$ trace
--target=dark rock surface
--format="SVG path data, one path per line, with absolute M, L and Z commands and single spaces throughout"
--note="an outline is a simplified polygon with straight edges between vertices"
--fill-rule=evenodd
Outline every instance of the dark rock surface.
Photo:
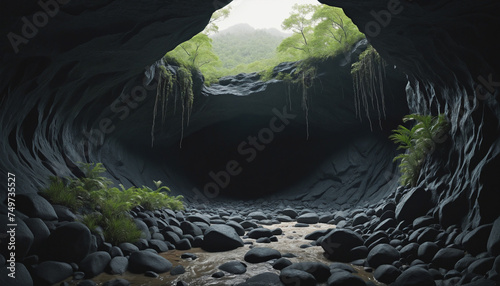
M 243 242 L 236 232 L 231 226 L 223 225 L 212 225 L 205 233 L 202 245 L 201 244 L 202 249 L 207 251 L 214 252 L 232 250 L 239 247 L 244 246 Z
M 262 247 L 255 247 L 250 250 L 245 254 L 244 259 L 246 261 L 250 263 L 258 263 L 268 261 L 272 259 L 276 259 L 281 258 L 281 253 L 275 249 Z
M 131 254 L 129 260 L 128 270 L 134 273 L 144 273 L 148 271 L 153 271 L 157 273 L 161 273 L 168 272 L 172 267 L 172 263 L 166 259 L 154 253 L 147 251 L 139 251 Z

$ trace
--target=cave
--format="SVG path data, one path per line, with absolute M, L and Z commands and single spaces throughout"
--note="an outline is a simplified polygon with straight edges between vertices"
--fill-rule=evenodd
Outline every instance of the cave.
M 356 0 L 319 0 L 324 4 L 341 8 L 367 37 L 344 54 L 321 63 L 308 91 L 309 104 L 307 114 L 301 107 L 302 91 L 276 79 L 264 82 L 252 74 L 229 76 L 207 88 L 202 74 L 193 74 L 194 103 L 188 126 L 184 127 L 180 113 L 169 115 L 165 123 L 152 129 L 159 59 L 167 52 L 204 29 L 213 13 L 229 4 L 228 0 L 152 1 L 77 1 L 48 0 L 38 2 L 2 3 L 2 65 L 0 109 L 1 137 L 0 159 L 2 215 L 7 218 L 10 176 L 15 176 L 15 196 L 29 198 L 47 186 L 49 176 L 81 177 L 83 173 L 78 164 L 100 162 L 113 182 L 126 187 L 148 185 L 160 179 L 177 195 L 182 195 L 187 206 L 205 210 L 218 210 L 232 204 L 246 206 L 316 208 L 342 212 L 349 228 L 361 208 L 374 208 L 372 224 L 354 229 L 368 237 L 380 222 L 381 209 L 388 205 L 396 205 L 397 230 L 411 237 L 416 217 L 425 217 L 440 229 L 432 239 L 441 247 L 456 247 L 486 265 L 486 271 L 463 274 L 464 278 L 443 285 L 496 285 L 500 280 L 500 210 L 498 202 L 500 159 L 500 107 L 498 102 L 500 61 L 495 33 L 500 25 L 500 4 L 496 1 Z M 426 158 L 414 187 L 406 188 L 399 185 L 400 172 L 393 158 L 402 152 L 388 138 L 404 116 L 413 113 L 446 116 L 451 129 L 441 147 Z M 350 66 L 369 44 L 374 47 L 387 64 L 383 85 L 385 101 L 384 116 L 364 116 L 357 113 Z M 413 194 L 425 194 L 411 203 L 417 215 L 405 219 L 401 209 L 406 200 L 419 196 Z M 291 72 L 293 65 L 284 62 L 275 68 L 276 72 Z M 7 259 L 6 241 L 2 238 L 2 255 Z M 19 279 L 16 285 L 33 285 Z M 2 234 L 7 226 L 3 221 Z

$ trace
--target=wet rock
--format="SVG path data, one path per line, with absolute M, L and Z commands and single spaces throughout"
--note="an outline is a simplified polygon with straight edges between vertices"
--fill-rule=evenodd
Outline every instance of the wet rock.
M 237 285 L 240 286 L 274 286 L 279 285 L 281 284 L 280 279 L 280 278 L 277 274 L 269 272 L 265 272 L 257 275 L 250 278 L 245 282 Z
M 34 218 L 38 218 L 49 221 L 56 220 L 58 219 L 56 212 L 52 206 L 47 200 L 36 193 L 32 193 L 28 194 L 18 194 L 16 197 L 16 209 L 30 217 Z
M 465 235 L 462 240 L 462 244 L 465 250 L 469 253 L 474 256 L 478 255 L 480 253 L 487 251 L 487 242 L 493 226 L 492 224 L 487 224 L 476 228 Z
M 260 211 L 255 211 L 257 212 L 253 212 L 249 214 L 248 213 L 248 217 L 250 217 L 252 219 L 261 220 L 265 220 L 267 219 L 267 215 Z
M 346 271 L 350 273 L 356 273 L 357 271 L 351 266 L 344 263 L 334 262 L 329 265 L 329 267 L 331 272 L 340 271 Z
M 298 214 L 294 209 L 290 208 L 287 208 L 281 211 L 282 214 L 287 216 L 293 219 L 295 219 L 296 218 Z
M 496 256 L 500 255 L 500 217 L 498 217 L 493 224 L 490 234 L 488 239 L 487 246 L 488 253 L 494 256 Z
M 277 259 L 272 265 L 274 269 L 281 270 L 286 267 L 293 264 L 292 263 L 292 262 L 286 258 L 284 257 Z
M 65 262 L 79 262 L 89 254 L 92 239 L 91 238 L 91 234 L 88 228 L 80 222 L 69 222 L 55 229 L 50 235 L 47 240 L 46 255 L 46 260 L 51 260 Z
M 153 271 L 158 273 L 162 273 L 167 272 L 172 268 L 172 263 L 166 259 L 154 253 L 147 251 L 139 251 L 131 254 L 129 259 L 129 263 L 128 270 L 134 273 L 144 273 L 147 271 Z
M 196 255 L 192 253 L 183 253 L 182 255 L 181 253 L 181 258 L 184 259 L 190 259 L 194 260 L 198 258 L 197 255 Z
M 274 235 L 279 235 L 283 234 L 283 232 L 281 228 L 276 228 L 272 230 L 271 229 L 271 233 Z
M 309 224 L 303 223 L 297 223 L 293 226 L 296 227 L 309 227 Z
M 417 256 L 418 254 L 418 258 L 425 262 L 431 262 L 435 255 L 438 251 L 439 247 L 436 243 L 432 242 L 424 242 L 419 246 Z
M 192 247 L 190 242 L 189 239 L 185 238 L 184 238 L 175 243 L 175 245 L 176 249 L 181 250 L 188 250 Z
M 479 275 L 485 275 L 488 271 L 492 269 L 495 258 L 491 257 L 486 258 L 478 259 L 477 260 L 473 262 L 468 266 L 467 270 L 469 273 L 473 273 Z
M 121 279 L 115 279 L 108 281 L 103 284 L 103 286 L 127 286 L 131 285 L 129 281 L 125 279 Z
M 178 265 L 174 267 L 170 270 L 170 275 L 174 276 L 177 275 L 183 274 L 187 271 L 185 269 L 182 265 Z
M 239 261 L 229 261 L 219 266 L 218 268 L 223 271 L 233 274 L 242 274 L 246 272 L 247 270 L 247 268 L 245 264 Z
M 294 220 L 290 217 L 285 215 L 278 215 L 277 217 L 276 215 L 276 220 L 280 221 L 281 222 L 290 222 Z
M 395 248 L 388 244 L 379 244 L 372 249 L 369 253 L 367 257 L 367 261 L 370 266 L 376 268 L 384 264 L 391 264 L 396 261 L 400 258 L 400 254 Z
M 330 275 L 330 268 L 326 265 L 320 262 L 297 262 L 299 263 L 294 263 L 282 270 L 284 271 L 290 269 L 294 269 L 304 271 L 314 276 L 315 280 L 317 280 L 317 282 L 323 282 L 327 281 L 327 280 Z
M 418 256 L 418 250 L 420 245 L 417 243 L 413 242 L 411 243 L 410 243 L 401 248 L 400 253 L 401 257 L 408 259 L 416 259 Z
M 239 236 L 243 236 L 245 234 L 245 230 L 244 229 L 238 222 L 234 221 L 227 221 L 226 224 L 234 228 L 234 229 Z
M 122 251 L 119 247 L 115 246 L 112 246 L 109 252 L 111 257 L 113 258 L 117 256 L 124 256 L 123 252 Z
M 161 252 L 165 252 L 169 250 L 169 249 L 166 243 L 163 241 L 155 239 L 151 239 L 148 243 L 150 248 L 151 248 L 155 250 L 160 253 Z
M 128 260 L 126 257 L 118 256 L 113 258 L 112 258 L 110 262 L 109 263 L 107 272 L 109 272 L 111 274 L 123 274 L 127 270 L 128 264 Z
M 92 278 L 103 272 L 106 267 L 111 260 L 111 256 L 106 252 L 102 251 L 98 251 L 88 255 L 80 262 L 79 267 L 80 271 L 84 272 L 86 278 Z
M 369 219 L 367 215 L 363 212 L 363 213 L 356 214 L 353 218 L 353 222 L 352 225 L 355 226 L 363 224 L 369 221 Z
M 211 276 L 211 277 L 216 278 L 221 278 L 225 276 L 225 274 L 221 271 L 220 271 L 213 273 Z
M 213 252 L 233 250 L 244 245 L 243 242 L 236 232 L 231 226 L 223 225 L 212 225 L 205 233 L 204 238 L 201 247 L 206 251 Z
M 404 271 L 396 280 L 391 286 L 435 286 L 436 284 L 433 278 L 429 272 L 423 268 L 418 266 L 413 266 Z
M 75 214 L 67 207 L 59 205 L 54 205 L 52 206 L 54 210 L 55 211 L 59 221 L 66 221 L 71 222 L 76 220 L 77 218 Z
M 327 283 L 328 286 L 366 286 L 366 283 L 358 276 L 356 276 L 346 271 L 343 271 L 339 270 L 341 271 L 336 271 L 332 273 L 330 277 L 328 278 Z
M 247 234 L 249 238 L 257 239 L 259 238 L 266 237 L 270 237 L 273 235 L 270 229 L 264 228 L 257 228 L 252 230 Z
M 261 247 L 254 247 L 245 254 L 244 259 L 246 261 L 250 263 L 258 263 L 268 261 L 272 259 L 276 259 L 281 258 L 281 253 L 278 251 L 274 249 Z
M 406 221 L 408 224 L 413 222 L 415 218 L 425 215 L 432 206 L 431 197 L 431 192 L 419 187 L 418 187 L 411 190 L 401 198 L 400 202 L 397 204 L 395 212 L 398 221 Z
M 198 214 L 191 214 L 193 215 L 189 215 L 186 219 L 191 222 L 200 222 L 204 223 L 208 225 L 210 225 L 210 220 L 206 215 Z M 171 224 L 173 223 L 168 223 Z M 180 227 L 180 222 L 179 225 Z M 172 221 L 172 218 L 171 219 Z
M 351 260 L 350 250 L 356 247 L 363 245 L 363 240 L 360 235 L 350 230 L 344 229 L 335 229 L 325 236 L 325 237 L 321 243 L 322 248 L 324 249 L 329 259 L 336 261 L 346 262 L 350 262 Z
M 35 278 L 35 283 L 38 285 L 52 285 L 62 281 L 69 277 L 73 274 L 73 269 L 68 263 L 52 261 L 44 261 L 35 267 L 33 271 Z M 1 284 L 4 285 L 11 285 L 9 284 Z
M 304 238 L 304 239 L 309 240 L 316 240 L 322 236 L 324 236 L 329 232 L 333 230 L 329 229 L 326 229 L 328 230 L 317 230 L 311 233 L 307 234 Z
M 153 271 L 147 271 L 143 274 L 147 277 L 156 278 L 160 277 L 159 276 L 159 274 Z
M 373 274 L 375 278 L 379 281 L 383 283 L 389 284 L 394 282 L 399 276 L 402 272 L 399 269 L 392 265 L 385 264 L 378 267 L 377 267 Z
M 270 238 L 266 237 L 263 237 L 259 238 L 254 242 L 259 243 L 271 243 L 271 242 Z
M 413 222 L 413 229 L 418 229 L 423 227 L 427 227 L 434 223 L 435 221 L 436 220 L 432 217 L 428 216 L 423 216 L 416 218 Z
M 315 213 L 306 213 L 297 217 L 297 221 L 298 223 L 315 224 L 319 222 L 319 216 Z
M 16 261 L 15 266 L 15 279 L 12 278 L 7 275 L 12 272 L 6 267 L 0 267 L 0 285 L 17 286 L 30 286 L 34 285 L 32 278 L 30 274 L 26 268 L 22 263 L 17 263 Z
M 463 258 L 465 254 L 463 250 L 458 249 L 454 248 L 444 248 L 442 249 L 441 249 L 437 252 L 432 260 L 432 262 L 435 266 L 439 268 L 443 268 L 449 270 L 453 269 L 455 265 L 459 260 Z
M 136 252 L 140 250 L 137 246 L 131 243 L 125 242 L 119 244 L 119 247 L 122 251 L 125 256 L 127 256 L 131 254 L 132 253 Z
M 285 268 L 280 273 L 280 277 L 279 275 L 281 282 L 285 285 L 294 285 L 313 286 L 317 285 L 316 278 L 315 280 L 314 276 L 307 272 L 301 270 Z
M 203 234 L 203 231 L 195 224 L 191 222 L 187 221 L 183 221 L 182 223 L 181 221 L 180 227 L 182 230 L 184 234 L 189 234 L 195 237 Z

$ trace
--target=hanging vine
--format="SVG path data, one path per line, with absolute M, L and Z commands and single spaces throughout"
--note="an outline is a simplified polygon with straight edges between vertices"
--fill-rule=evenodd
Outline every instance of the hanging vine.
M 354 100 L 356 117 L 359 117 L 362 121 L 362 107 L 370 125 L 370 129 L 373 130 L 370 109 L 377 111 L 378 119 L 380 128 L 382 128 L 381 120 L 386 117 L 384 92 L 383 87 L 383 79 L 385 76 L 385 62 L 374 48 L 370 44 L 364 52 L 360 54 L 358 62 L 352 64 L 351 70 L 351 74 L 353 78 Z
M 182 110 L 181 121 L 181 132 L 180 147 L 182 147 L 182 142 L 184 131 L 184 127 L 189 125 L 190 118 L 194 99 L 192 74 L 191 71 L 184 67 L 179 67 L 175 73 L 169 70 L 163 63 L 158 66 L 157 90 L 153 112 L 153 120 L 151 133 L 152 141 L 152 147 L 154 143 L 154 136 L 155 124 L 158 113 L 159 105 L 161 109 L 162 126 L 166 120 L 169 97 L 174 97 L 174 108 L 173 113 L 176 114 L 177 104 L 179 98 L 180 100 Z M 187 124 L 184 123 L 186 118 Z

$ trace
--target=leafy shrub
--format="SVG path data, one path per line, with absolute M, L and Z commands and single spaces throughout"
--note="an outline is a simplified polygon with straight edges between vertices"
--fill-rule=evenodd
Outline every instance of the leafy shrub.
M 401 174 L 400 183 L 405 186 L 415 186 L 417 182 L 423 164 L 427 156 L 434 151 L 437 145 L 444 142 L 449 129 L 449 124 L 443 113 L 437 116 L 426 115 L 410 114 L 403 117 L 403 122 L 414 121 L 415 125 L 410 129 L 401 125 L 397 127 L 389 137 L 394 143 L 399 144 L 398 149 L 403 149 L 407 151 L 395 157 L 393 161 L 401 160 L 399 167 Z
M 106 171 L 101 163 L 93 164 L 80 163 L 81 167 L 85 174 L 84 178 L 73 179 L 69 178 L 65 181 L 56 177 L 50 177 L 50 186 L 41 192 L 53 203 L 64 205 L 75 211 L 80 210 L 83 214 L 81 221 L 93 232 L 100 228 L 106 240 L 116 245 L 122 242 L 132 242 L 140 238 L 141 233 L 128 212 L 136 206 L 142 206 L 148 210 L 167 208 L 178 210 L 183 210 L 182 196 L 173 197 L 168 195 L 169 188 L 161 185 L 162 181 L 154 181 L 156 190 L 144 186 L 140 188 L 136 187 L 131 187 L 127 189 L 122 185 L 115 187 L 111 187 L 112 183 L 110 179 L 101 175 Z

